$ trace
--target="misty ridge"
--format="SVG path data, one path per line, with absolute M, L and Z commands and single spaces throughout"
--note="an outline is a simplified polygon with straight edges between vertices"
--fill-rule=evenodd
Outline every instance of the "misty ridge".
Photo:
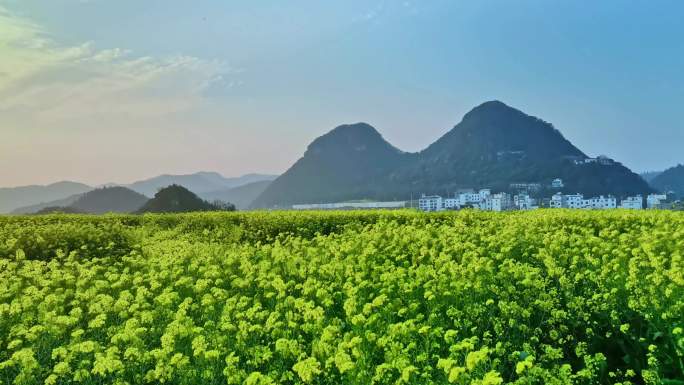
M 239 177 L 226 178 L 215 172 L 200 172 L 195 174 L 181 175 L 163 175 L 125 185 L 110 184 L 92 187 L 84 184 L 71 182 L 60 182 L 45 186 L 31 186 L 11 188 L 0 188 L 0 213 L 29 214 L 44 211 L 64 211 L 67 207 L 70 211 L 96 214 L 109 212 L 130 213 L 138 210 L 161 190 L 174 185 L 182 186 L 198 198 L 211 204 L 218 202 L 228 203 L 244 210 L 275 176 L 262 174 L 249 174 Z M 189 205 L 192 207 L 203 207 L 196 202 Z M 193 201 L 189 197 L 188 202 Z

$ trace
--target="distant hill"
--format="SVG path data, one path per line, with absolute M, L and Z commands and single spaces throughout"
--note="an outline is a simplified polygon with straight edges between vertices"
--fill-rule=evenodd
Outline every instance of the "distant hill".
M 647 183 L 651 183 L 653 179 L 662 174 L 662 171 L 651 171 L 647 172 L 643 172 L 639 174 L 641 178 L 645 180 Z
M 465 115 L 462 121 L 426 149 L 418 153 L 405 153 L 392 146 L 370 125 L 363 123 L 340 126 L 312 142 L 302 157 L 292 167 L 279 177 L 253 202 L 252 207 L 284 207 L 298 203 L 338 202 L 359 199 L 404 199 L 424 193 L 453 194 L 458 188 L 491 188 L 495 190 L 508 191 L 511 183 L 534 182 L 547 185 L 555 178 L 563 179 L 566 192 L 578 192 L 587 195 L 611 194 L 621 196 L 653 191 L 644 180 L 618 162 L 575 164 L 589 158 L 550 124 L 497 101 L 491 101 L 478 106 Z
M 10 214 L 31 214 L 41 212 L 47 208 L 63 208 L 69 206 L 78 200 L 83 194 L 75 194 L 66 198 L 27 206 L 24 206 L 13 210 Z
M 92 187 L 84 184 L 65 181 L 43 186 L 35 185 L 10 188 L 0 188 L 0 213 L 9 213 L 16 209 L 26 206 L 39 204 L 43 202 L 51 202 L 57 200 L 63 199 L 92 190 Z
M 183 212 L 206 211 L 234 211 L 234 206 L 222 206 L 205 201 L 183 186 L 176 185 L 172 185 L 161 189 L 156 193 L 154 197 L 137 210 L 137 213 L 164 213 Z
M 7 213 L 17 214 L 34 213 L 46 207 L 62 207 L 69 206 L 79 198 L 81 194 L 92 190 L 95 188 L 84 184 L 72 182 L 59 182 L 45 186 L 25 186 L 10 188 L 0 188 L 0 214 Z M 190 190 L 200 193 L 213 193 L 230 189 L 255 182 L 274 180 L 278 176 L 263 174 L 248 174 L 238 177 L 225 177 L 215 172 L 200 172 L 195 174 L 181 175 L 163 175 L 136 182 L 129 185 L 113 184 L 107 184 L 102 187 L 126 187 L 143 195 L 152 196 L 161 188 L 174 184 L 187 186 Z
M 261 181 L 255 182 L 232 188 L 199 194 L 200 197 L 210 202 L 217 200 L 225 202 L 233 203 L 237 209 L 242 210 L 247 209 L 254 200 L 270 185 L 272 181 L 265 180 Z
M 254 174 L 249 174 L 238 177 L 226 177 L 214 172 L 198 172 L 198 173 L 183 175 L 162 175 L 152 178 L 140 181 L 124 186 L 147 196 L 152 196 L 160 189 L 174 184 L 184 186 L 190 190 L 198 194 L 228 189 L 255 182 L 267 180 L 270 181 L 278 177 L 274 175 Z
M 125 187 L 116 186 L 100 188 L 81 194 L 77 194 L 64 199 L 54 201 L 20 208 L 13 211 L 12 214 L 21 214 L 48 213 L 54 211 L 80 213 L 88 213 L 99 214 L 111 212 L 118 213 L 127 213 L 134 212 L 150 199 L 145 196 Z
M 364 122 L 338 127 L 313 141 L 308 147 L 303 157 L 281 176 L 271 183 L 265 191 L 253 202 L 252 207 L 269 207 L 299 203 L 333 202 L 387 195 L 393 190 L 388 185 L 391 181 L 392 174 L 410 161 L 413 155 L 404 153 L 391 145 L 372 127 Z
M 684 165 L 681 164 L 666 170 L 651 180 L 650 184 L 654 188 L 662 192 L 673 192 L 679 199 L 684 198 Z
M 571 143 L 551 124 L 536 117 L 530 116 L 499 101 L 485 102 L 467 113 L 459 124 L 419 154 L 419 161 L 413 164 L 402 176 L 406 187 L 413 183 L 412 190 L 418 192 L 453 193 L 455 189 L 467 187 L 487 187 L 500 191 L 507 191 L 511 183 L 526 182 L 537 182 L 547 185 L 555 178 L 563 179 L 566 192 L 573 193 L 577 192 L 591 196 L 603 194 L 622 196 L 650 192 L 650 187 L 639 176 L 616 161 L 606 166 L 596 163 L 577 165 L 573 161 L 586 159 L 587 155 Z
M 130 213 L 135 211 L 142 207 L 149 199 L 145 196 L 130 189 L 123 187 L 105 187 L 90 191 L 79 197 L 76 201 L 69 205 L 69 207 L 81 212 L 88 213 L 99 214 L 111 212 L 118 213 Z

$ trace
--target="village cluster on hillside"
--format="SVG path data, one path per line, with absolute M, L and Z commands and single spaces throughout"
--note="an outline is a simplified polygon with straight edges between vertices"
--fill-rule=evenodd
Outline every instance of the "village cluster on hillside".
M 422 211 L 431 212 L 450 210 L 457 210 L 469 208 L 496 212 L 518 210 L 533 210 L 541 207 L 552 208 L 605 210 L 610 209 L 631 209 L 635 210 L 664 208 L 668 196 L 664 194 L 651 194 L 645 197 L 641 195 L 632 196 L 619 200 L 612 195 L 585 198 L 582 194 L 564 194 L 558 191 L 549 198 L 535 198 L 533 195 L 538 197 L 543 188 L 554 190 L 562 190 L 565 186 L 562 179 L 556 179 L 546 186 L 539 183 L 514 183 L 510 185 L 510 189 L 519 191 L 516 195 L 505 192 L 493 193 L 491 189 L 460 189 L 453 196 L 445 197 L 438 195 L 422 195 L 417 201 L 417 208 Z M 395 209 L 409 207 L 416 207 L 412 201 L 389 201 L 385 202 L 365 201 L 310 204 L 298 204 L 291 207 L 295 210 L 337 210 L 370 209 Z
M 514 189 L 521 189 L 520 193 L 514 195 L 504 192 L 492 193 L 491 189 L 481 189 L 477 191 L 470 189 L 457 191 L 453 197 L 444 197 L 437 195 L 422 195 L 418 201 L 418 208 L 423 211 L 433 211 L 456 210 L 463 208 L 474 208 L 486 211 L 532 210 L 540 207 L 601 210 L 617 208 L 639 210 L 646 208 L 651 209 L 661 208 L 662 204 L 667 200 L 667 196 L 663 194 L 650 194 L 645 198 L 641 195 L 627 197 L 619 201 L 615 196 L 602 196 L 585 198 L 582 194 L 565 194 L 558 192 L 549 199 L 537 199 L 530 196 L 530 191 L 537 191 L 541 189 L 541 184 L 535 183 L 519 183 L 510 185 Z M 554 189 L 564 188 L 563 180 L 555 178 L 549 186 Z

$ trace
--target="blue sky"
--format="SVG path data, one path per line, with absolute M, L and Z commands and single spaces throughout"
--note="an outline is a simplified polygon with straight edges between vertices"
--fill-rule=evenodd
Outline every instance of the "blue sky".
M 430 1 L 276 1 L 0 0 L 0 107 L 0 186 L 41 183 L 67 179 L 90 183 L 127 182 L 161 173 L 185 173 L 208 169 L 232 176 L 249 172 L 281 173 L 301 155 L 311 140 L 340 124 L 364 121 L 376 127 L 390 143 L 406 151 L 419 151 L 456 124 L 470 108 L 494 98 L 553 123 L 566 137 L 590 155 L 609 154 L 637 171 L 662 169 L 684 161 L 684 121 L 680 112 L 684 94 L 684 22 L 684 3 L 677 1 Z

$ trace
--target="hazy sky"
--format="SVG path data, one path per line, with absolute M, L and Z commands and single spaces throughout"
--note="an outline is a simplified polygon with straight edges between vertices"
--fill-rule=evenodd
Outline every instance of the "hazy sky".
M 68 179 L 89 183 L 128 182 L 162 173 L 187 173 L 204 170 L 236 175 L 251 172 L 281 173 L 300 157 L 311 140 L 340 124 L 362 121 L 372 124 L 394 145 L 409 152 L 422 149 L 457 123 L 465 112 L 483 101 L 497 99 L 553 123 L 565 136 L 590 155 L 609 154 L 637 171 L 666 168 L 684 160 L 684 30 L 682 1 L 473 0 L 445 1 L 332 1 L 38 0 L 0 0 L 0 187 Z

